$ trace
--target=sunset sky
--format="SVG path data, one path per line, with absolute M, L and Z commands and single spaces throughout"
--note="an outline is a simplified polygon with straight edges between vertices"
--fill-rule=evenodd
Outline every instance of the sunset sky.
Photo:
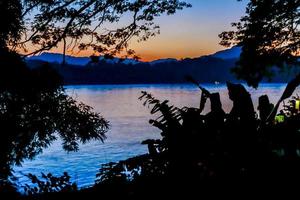
M 161 34 L 145 42 L 140 43 L 133 41 L 131 42 L 131 46 L 144 61 L 154 60 L 164 58 L 175 58 L 179 59 L 189 57 L 198 57 L 204 55 L 211 54 L 225 48 L 219 45 L 220 38 L 217 35 L 223 31 L 231 29 L 231 23 L 239 20 L 245 13 L 245 8 L 248 1 L 246 0 L 239 2 L 236 0 L 187 0 L 185 1 L 191 3 L 193 7 L 178 11 L 175 15 L 159 17 L 156 21 L 161 27 Z M 75 56 L 86 56 L 91 54 L 91 52 L 82 52 Z M 52 51 L 59 51 L 59 49 Z
M 162 58 L 177 58 L 177 59 L 189 57 L 196 57 L 213 53 L 225 48 L 219 45 L 220 38 L 217 35 L 223 31 L 231 29 L 231 23 L 239 20 L 245 13 L 246 1 L 238 2 L 235 0 L 188 0 L 187 2 L 191 3 L 194 7 L 180 11 L 174 15 L 159 18 L 158 22 L 161 28 L 161 34 L 154 38 L 153 38 L 146 42 L 135 44 L 133 45 L 135 49 L 141 56 L 145 60 L 150 60 Z

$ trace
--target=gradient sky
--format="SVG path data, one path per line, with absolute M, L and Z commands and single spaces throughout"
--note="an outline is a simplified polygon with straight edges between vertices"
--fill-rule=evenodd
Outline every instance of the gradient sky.
M 217 35 L 223 31 L 231 29 L 231 23 L 239 20 L 245 13 L 245 8 L 248 1 L 237 2 L 237 0 L 187 0 L 185 1 L 191 3 L 193 7 L 178 11 L 175 15 L 158 17 L 156 21 L 161 26 L 161 34 L 145 42 L 139 42 L 132 41 L 131 46 L 144 61 L 147 61 L 164 58 L 175 58 L 179 59 L 189 57 L 198 57 L 204 55 L 211 54 L 225 48 L 219 45 L 220 38 Z M 78 56 L 83 56 L 90 55 L 92 52 L 81 52 Z
M 237 21 L 244 15 L 247 1 L 238 2 L 235 0 L 185 0 L 194 6 L 179 12 L 172 16 L 165 16 L 161 17 L 156 21 L 160 24 L 161 30 L 161 34 L 153 38 L 146 42 L 135 44 L 132 45 L 139 55 L 140 54 L 143 60 L 150 60 L 162 58 L 177 58 L 177 59 L 189 57 L 197 57 L 213 53 L 225 48 L 219 45 L 220 38 L 217 35 L 223 31 L 231 29 L 231 23 Z

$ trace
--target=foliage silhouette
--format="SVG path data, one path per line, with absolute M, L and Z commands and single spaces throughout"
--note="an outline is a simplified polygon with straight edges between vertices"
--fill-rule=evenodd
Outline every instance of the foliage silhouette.
M 265 122 L 272 111 L 274 107 L 274 105 L 273 104 L 269 102 L 269 99 L 267 95 L 263 95 L 259 97 L 259 103 L 258 108 L 257 108 L 259 112 L 259 116 L 262 122 Z
M 108 122 L 98 113 L 93 112 L 92 108 L 82 103 L 77 102 L 66 94 L 62 85 L 62 80 L 58 73 L 46 64 L 39 68 L 33 69 L 29 69 L 19 54 L 18 55 L 10 45 L 21 38 L 22 30 L 22 20 L 21 11 L 23 8 L 21 2 L 13 0 L 14 1 L 0 1 L 0 12 L 6 14 L 7 18 L 3 17 L 1 19 L 2 24 L 0 30 L 0 66 L 2 71 L 0 77 L 0 125 L 1 129 L 0 142 L 0 192 L 12 192 L 15 186 L 12 182 L 15 178 L 12 173 L 13 166 L 17 165 L 21 165 L 24 159 L 32 159 L 55 140 L 61 137 L 63 148 L 67 151 L 74 151 L 78 150 L 78 142 L 84 143 L 93 140 L 99 140 L 103 141 L 108 127 Z
M 1 186 L 11 174 L 12 166 L 17 165 L 21 165 L 24 159 L 32 159 L 55 140 L 61 137 L 63 144 L 63 148 L 68 151 L 74 151 L 78 150 L 78 142 L 87 142 L 91 140 L 99 140 L 103 141 L 105 138 L 105 133 L 108 128 L 108 122 L 97 113 L 93 112 L 92 108 L 82 103 L 77 102 L 66 94 L 61 84 L 61 80 L 57 73 L 47 66 L 32 70 L 28 69 L 16 55 L 9 56 L 12 53 L 8 53 L 0 64 L 1 66 L 5 66 L 6 72 L 1 80 L 0 89 L 0 97 L 1 101 L 0 106 L 1 110 L 0 117 L 0 125 L 3 131 L 0 137 L 0 153 L 1 157 L 0 164 L 1 167 L 0 172 L 1 177 L 0 180 Z M 12 57 L 17 58 L 13 63 Z M 20 76 L 16 80 L 16 76 Z
M 300 74 L 298 74 L 295 78 L 290 81 L 286 87 L 281 97 L 277 103 L 268 117 L 267 120 L 272 120 L 276 114 L 279 107 L 280 103 L 291 96 L 295 90 L 300 84 Z
M 228 83 L 229 96 L 233 103 L 233 108 L 228 114 L 223 111 L 218 93 L 211 93 L 205 89 L 204 93 L 209 93 L 208 98 L 211 103 L 211 111 L 205 114 L 201 113 L 201 108 L 178 108 L 168 105 L 168 101 L 160 101 L 148 93 L 143 91 L 140 100 L 144 100 L 144 105 L 151 109 L 151 114 L 161 114 L 156 119 L 149 121 L 152 125 L 160 129 L 162 138 L 158 140 L 147 140 L 142 143 L 149 145 L 149 154 L 136 157 L 111 165 L 99 174 L 106 179 L 99 179 L 95 187 L 101 186 L 101 184 L 110 183 L 126 185 L 127 191 L 135 197 L 141 197 L 151 191 L 154 197 L 158 195 L 197 194 L 207 191 L 218 191 L 225 188 L 235 193 L 238 188 L 248 187 L 247 191 L 256 192 L 255 188 L 264 188 L 266 184 L 275 188 L 277 184 L 287 183 L 291 180 L 298 180 L 300 174 L 298 169 L 300 162 L 300 143 L 299 133 L 300 101 L 299 97 L 294 96 L 284 105 L 279 114 L 275 116 L 267 123 L 266 119 L 272 111 L 273 107 L 266 95 L 261 96 L 259 105 L 260 119 L 255 111 L 250 95 L 242 85 L 238 84 Z M 296 87 L 287 87 L 283 95 L 287 97 L 293 94 Z M 200 85 L 190 77 L 188 80 L 198 86 Z M 125 173 L 131 175 L 131 179 L 126 179 Z M 284 116 L 281 121 L 275 119 L 279 116 Z M 163 185 L 168 185 L 169 190 Z M 251 185 L 254 180 L 255 185 Z
M 85 1 L 77 0 L 56 0 L 58 1 L 46 0 L 41 1 L 33 0 L 20 0 L 15 2 L 22 7 L 21 19 L 23 23 L 24 32 L 26 37 L 21 40 L 15 42 L 13 46 L 28 50 L 25 45 L 32 44 L 38 49 L 25 54 L 30 55 L 56 47 L 60 42 L 64 42 L 63 47 L 65 53 L 66 48 L 74 49 L 76 46 L 81 50 L 90 48 L 94 51 L 106 56 L 110 57 L 125 51 L 125 56 L 137 58 L 134 51 L 128 47 L 129 40 L 135 37 L 141 42 L 159 33 L 159 27 L 152 20 L 163 14 L 171 15 L 180 10 L 191 5 L 178 0 L 137 0 L 133 1 L 129 0 L 89 0 Z M 125 15 L 129 17 L 130 21 L 125 24 L 118 23 Z M 113 27 L 108 24 L 115 24 Z
M 23 30 L 23 23 L 21 15 L 22 11 L 22 6 L 20 0 L 8 0 L 10 1 L 5 0 L 0 2 L 0 11 L 3 17 L 1 17 L 0 22 L 1 25 L 0 30 L 0 47 L 9 46 L 21 39 L 21 34 Z
M 64 54 L 69 45 L 73 45 L 74 49 L 77 45 L 80 50 L 89 48 L 109 58 L 125 50 L 125 56 L 136 57 L 133 50 L 128 49 L 128 42 L 132 37 L 136 37 L 140 40 L 145 40 L 157 34 L 159 29 L 153 22 L 155 18 L 163 14 L 173 14 L 177 11 L 191 5 L 180 1 L 143 1 L 139 0 L 135 1 L 125 0 L 121 1 L 107 0 L 90 0 L 86 1 L 76 0 L 60 0 L 56 1 L 48 0 L 14 0 L 0 2 L 0 12 L 6 16 L 0 19 L 1 24 L 0 31 L 0 65 L 2 70 L 0 82 L 0 126 L 4 133 L 0 135 L 0 192 L 13 190 L 12 183 L 13 176 L 11 168 L 15 165 L 21 165 L 24 159 L 32 159 L 55 140 L 61 137 L 65 151 L 78 151 L 78 141 L 83 143 L 93 140 L 104 140 L 109 123 L 97 113 L 93 112 L 91 107 L 77 101 L 65 94 L 61 77 L 47 63 L 38 68 L 29 69 L 18 53 L 22 50 L 29 56 L 55 47 L 63 41 Z M 127 13 L 132 14 L 132 22 L 127 25 L 111 30 L 102 27 L 104 23 L 116 23 Z M 26 45 L 29 43 L 33 44 L 37 49 L 32 52 L 27 52 Z M 84 36 L 91 39 L 86 43 L 79 43 Z M 100 26 L 106 31 L 101 34 L 98 30 Z M 70 39 L 72 44 L 67 44 Z
M 24 187 L 23 185 L 26 195 L 35 196 L 42 194 L 48 193 L 61 192 L 74 192 L 78 190 L 76 184 L 70 182 L 70 177 L 65 171 L 62 176 L 58 177 L 53 176 L 51 173 L 47 174 L 47 175 L 42 173 L 42 177 L 43 181 L 36 176 L 32 174 L 27 175 L 28 177 L 35 186 L 31 186 L 27 184 Z
M 221 44 L 225 46 L 237 45 L 242 47 L 241 57 L 233 71 L 240 79 L 246 80 L 249 85 L 257 87 L 259 82 L 265 77 L 271 78 L 275 72 L 273 67 L 276 66 L 281 70 L 285 70 L 285 68 L 299 65 L 298 55 L 300 46 L 299 41 L 299 27 L 300 17 L 299 12 L 300 2 L 297 0 L 251 0 L 248 4 L 246 11 L 246 16 L 242 17 L 240 21 L 231 25 L 237 30 L 220 33 L 221 40 Z

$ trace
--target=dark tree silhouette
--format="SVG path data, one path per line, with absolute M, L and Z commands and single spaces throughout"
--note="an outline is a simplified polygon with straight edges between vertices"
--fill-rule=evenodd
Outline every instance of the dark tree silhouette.
M 78 102 L 66 95 L 62 86 L 62 81 L 60 76 L 50 67 L 46 65 L 36 69 L 29 69 L 18 54 L 11 49 L 11 45 L 21 38 L 22 30 L 22 9 L 20 1 L 0 1 L 0 12 L 6 16 L 1 18 L 0 41 L 0 65 L 1 69 L 0 82 L 0 126 L 1 130 L 0 139 L 0 192 L 13 190 L 11 186 L 12 168 L 15 165 L 20 165 L 24 159 L 31 159 L 58 138 L 62 139 L 64 149 L 68 151 L 74 151 L 78 150 L 78 142 L 84 143 L 93 139 L 103 141 L 108 127 L 108 122 L 97 113 L 93 112 L 91 107 Z
M 299 27 L 300 21 L 300 15 L 299 11 L 300 7 L 300 0 L 251 0 L 248 5 L 246 11 L 246 16 L 242 17 L 240 21 L 232 24 L 236 31 L 221 32 L 220 36 L 222 40 L 221 44 L 225 46 L 237 45 L 242 47 L 242 53 L 239 61 L 233 71 L 237 76 L 238 78 L 246 80 L 249 85 L 257 87 L 259 82 L 265 77 L 271 78 L 275 72 L 274 68 L 275 66 L 281 69 L 288 67 L 299 65 L 298 58 L 300 47 L 300 31 Z
M 191 5 L 175 0 L 151 0 L 147 1 L 141 0 L 132 1 L 128 0 L 89 0 L 85 1 L 77 0 L 13 0 L 11 1 L 0 1 L 1 22 L 0 33 L 0 65 L 1 69 L 0 86 L 0 191 L 11 191 L 12 166 L 21 164 L 24 159 L 32 159 L 55 140 L 60 137 L 63 142 L 63 148 L 68 151 L 78 151 L 78 142 L 84 143 L 93 139 L 103 141 L 108 127 L 108 122 L 97 113 L 93 112 L 91 107 L 78 102 L 66 95 L 62 85 L 61 77 L 50 67 L 46 65 L 36 69 L 29 69 L 18 53 L 19 49 L 27 50 L 26 46 L 30 41 L 37 49 L 26 54 L 33 54 L 51 49 L 56 46 L 62 41 L 64 42 L 64 53 L 67 46 L 67 40 L 75 46 L 79 45 L 79 49 L 85 49 L 90 47 L 108 58 L 126 49 L 126 56 L 134 56 L 134 51 L 128 49 L 128 41 L 136 35 L 141 40 L 145 40 L 157 33 L 158 27 L 152 22 L 154 18 L 164 13 L 172 14 L 181 9 Z M 104 24 L 118 22 L 125 14 L 132 14 L 132 21 L 129 25 L 113 30 L 106 29 L 100 34 L 98 28 Z M 90 41 L 86 43 L 80 43 L 84 36 L 90 37 Z
M 0 25 L 1 23 L 0 32 L 0 47 L 11 45 L 18 41 L 21 37 L 21 33 L 23 29 L 23 23 L 21 15 L 22 11 L 22 7 L 20 1 L 18 0 L 11 0 L 7 1 L 1 1 L 0 4 L 0 11 L 2 16 L 6 16 L 0 18 Z
M 7 51 L 6 56 L 2 51 L 0 62 L 1 69 L 0 94 L 0 125 L 1 129 L 0 142 L 0 187 L 6 184 L 11 172 L 12 166 L 21 164 L 24 159 L 31 159 L 58 138 L 61 138 L 63 142 L 63 148 L 68 151 L 74 151 L 78 150 L 78 142 L 86 142 L 93 139 L 97 140 L 101 140 L 105 139 L 105 133 L 108 128 L 108 122 L 97 113 L 93 112 L 91 107 L 78 102 L 66 95 L 61 84 L 61 79 L 56 72 L 47 65 L 37 69 L 32 70 L 28 69 L 18 55 Z
M 27 176 L 35 186 L 29 186 L 27 183 L 24 187 L 24 190 L 26 194 L 30 196 L 42 194 L 46 194 L 60 192 L 62 193 L 67 192 L 74 192 L 78 190 L 77 186 L 75 183 L 71 183 L 70 179 L 71 177 L 67 174 L 69 173 L 64 172 L 62 176 L 58 177 L 53 176 L 51 173 L 47 174 L 42 173 L 41 179 L 40 179 L 36 176 L 32 174 L 28 174 Z
M 159 31 L 159 27 L 152 21 L 157 17 L 165 13 L 169 15 L 174 13 L 179 9 L 186 7 L 190 7 L 190 4 L 177 0 L 107 0 L 88 0 L 84 1 L 80 0 L 45 0 L 41 1 L 33 0 L 20 0 L 23 8 L 22 19 L 24 23 L 29 24 L 26 34 L 22 41 L 15 43 L 15 47 L 26 47 L 23 45 L 29 42 L 40 48 L 27 53 L 28 56 L 51 48 L 57 46 L 60 42 L 64 42 L 64 51 L 68 46 L 73 48 L 79 46 L 80 50 L 89 48 L 103 55 L 115 55 L 124 51 L 126 56 L 134 57 L 134 51 L 128 48 L 128 43 L 131 38 L 137 37 L 139 41 L 147 40 L 148 38 L 156 35 Z M 124 16 L 129 19 L 126 23 L 120 23 L 119 27 L 117 24 Z

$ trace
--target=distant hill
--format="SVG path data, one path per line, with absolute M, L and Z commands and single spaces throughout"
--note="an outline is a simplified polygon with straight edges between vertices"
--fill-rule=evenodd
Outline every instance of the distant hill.
M 211 55 L 213 57 L 223 59 L 236 59 L 240 57 L 241 51 L 241 47 L 232 47 L 232 48 L 217 52 L 216 53 Z
M 224 83 L 227 80 L 233 80 L 234 78 L 229 69 L 234 66 L 235 60 L 232 59 L 226 60 L 210 57 L 200 57 L 202 58 L 189 59 L 179 60 L 181 61 L 173 60 L 169 60 L 166 62 L 146 63 L 148 62 L 134 64 L 116 63 L 107 62 L 103 60 L 96 64 L 87 64 L 86 66 L 70 65 L 63 65 L 56 63 L 51 63 L 51 66 L 54 68 L 63 76 L 65 84 L 132 84 L 155 83 L 185 83 L 186 81 L 184 77 L 187 75 L 191 75 L 200 82 L 213 83 L 216 81 Z M 31 67 L 37 67 L 43 63 L 41 60 L 29 60 L 28 63 Z
M 28 61 L 42 61 L 51 63 L 60 64 L 63 62 L 63 55 L 58 53 L 50 53 L 46 52 L 39 55 L 33 56 L 27 58 Z M 73 65 L 84 66 L 88 64 L 89 64 L 90 60 L 91 60 L 90 57 L 78 57 L 66 55 L 66 63 L 70 65 Z M 128 64 L 136 64 L 140 62 L 132 59 L 124 59 L 126 60 L 122 60 L 123 63 Z M 106 59 L 106 62 L 112 63 L 116 63 L 121 62 L 121 61 L 119 58 L 116 58 L 112 59 Z M 102 60 L 105 58 L 101 57 L 100 56 L 100 60 Z
M 63 59 L 63 55 L 62 54 L 54 53 L 42 53 L 42 54 L 34 56 L 27 58 L 28 61 L 43 61 L 51 63 L 59 64 L 62 63 Z M 90 62 L 90 58 L 88 57 L 82 57 L 66 56 L 66 61 L 68 64 L 75 65 L 79 65 L 83 66 L 88 64 Z
M 172 58 L 168 58 L 166 59 L 160 59 L 149 62 L 150 65 L 153 65 L 163 63 L 177 62 L 179 60 Z
M 33 56 L 27 58 L 27 61 L 41 61 L 58 64 L 61 64 L 63 60 L 63 55 L 58 53 L 52 53 L 46 52 L 39 55 Z M 235 59 L 239 58 L 241 52 L 241 48 L 239 47 L 234 47 L 232 48 L 217 52 L 214 54 L 208 56 L 211 56 L 216 58 L 225 59 Z M 84 66 L 88 65 L 90 61 L 90 57 L 79 57 L 66 55 L 66 63 L 70 65 L 73 65 Z M 107 63 L 111 63 L 115 64 L 121 62 L 124 64 L 133 64 L 131 65 L 139 64 L 143 63 L 143 62 L 131 59 L 128 59 L 122 60 L 118 58 L 113 58 L 115 59 L 107 59 L 105 60 Z M 168 58 L 164 59 L 160 59 L 149 62 L 150 65 L 154 65 L 158 64 L 163 63 L 177 62 L 179 60 L 172 58 Z M 100 57 L 100 61 L 105 59 L 102 57 Z
M 234 66 L 240 55 L 241 49 L 237 47 L 233 47 L 233 48 L 221 51 L 211 55 L 197 58 L 188 58 L 181 60 L 171 59 L 162 59 L 149 62 L 139 62 L 135 60 L 128 59 L 121 62 L 118 58 L 107 60 L 100 58 L 99 63 L 90 63 L 90 58 L 86 57 L 81 57 L 67 56 L 66 58 L 68 65 L 61 65 L 62 59 L 62 55 L 60 54 L 44 53 L 38 56 L 34 56 L 27 59 L 28 67 L 37 67 L 41 65 L 45 62 L 49 62 L 53 68 L 54 68 L 61 74 L 64 79 L 65 84 L 132 84 L 155 83 L 185 83 L 186 81 L 184 77 L 187 75 L 192 75 L 199 83 L 212 83 L 217 82 L 224 83 L 227 81 L 231 81 L 238 82 L 230 71 Z M 274 82 L 285 82 L 291 78 L 294 74 L 289 74 L 284 76 L 281 75 L 274 78 Z

